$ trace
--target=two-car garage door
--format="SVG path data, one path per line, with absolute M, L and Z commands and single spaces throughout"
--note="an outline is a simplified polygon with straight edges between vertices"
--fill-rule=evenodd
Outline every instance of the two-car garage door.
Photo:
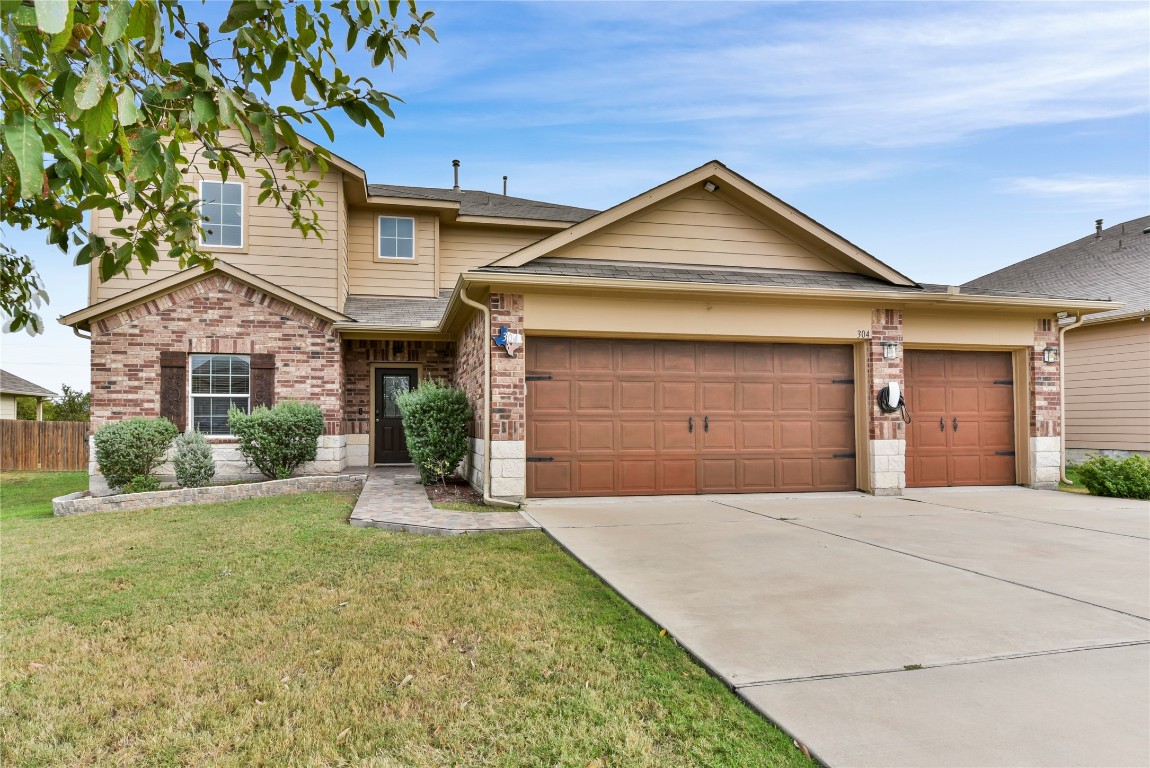
M 527 346 L 527 493 L 534 497 L 633 495 L 777 491 L 849 490 L 856 488 L 853 354 L 850 346 L 635 340 L 532 338 Z

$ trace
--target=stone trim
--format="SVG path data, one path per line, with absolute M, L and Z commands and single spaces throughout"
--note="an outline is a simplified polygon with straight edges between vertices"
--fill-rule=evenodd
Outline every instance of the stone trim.
M 209 486 L 201 488 L 184 488 L 143 493 L 102 496 L 92 496 L 85 492 L 78 492 L 53 499 L 53 513 L 57 516 L 68 516 L 103 512 L 134 511 L 147 509 L 229 502 L 256 498 L 316 492 L 360 492 L 367 476 L 360 474 L 337 475 L 300 477 L 238 485 Z

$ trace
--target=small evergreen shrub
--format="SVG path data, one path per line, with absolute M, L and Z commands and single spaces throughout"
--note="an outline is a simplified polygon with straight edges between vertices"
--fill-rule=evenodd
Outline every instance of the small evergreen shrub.
M 209 484 L 216 471 L 211 446 L 200 432 L 192 431 L 179 436 L 176 441 L 176 453 L 173 461 L 176 477 L 180 486 L 190 488 L 203 487 Z
M 164 461 L 165 453 L 179 432 L 173 423 L 164 418 L 150 418 L 137 417 L 103 426 L 94 435 L 96 461 L 109 486 L 117 490 L 125 490 L 130 486 L 136 490 L 149 483 L 148 477 L 158 483 L 153 473 Z
M 1121 459 L 1106 455 L 1094 454 L 1076 468 L 1083 486 L 1093 495 L 1145 500 L 1150 500 L 1150 457 L 1134 455 Z
M 154 475 L 143 475 L 134 477 L 122 490 L 123 493 L 137 493 L 150 492 L 160 490 L 161 486 L 159 478 Z
M 256 467 L 268 479 L 286 479 L 303 464 L 316 459 L 319 437 L 324 433 L 324 417 L 319 407 L 313 404 L 287 401 L 270 408 L 258 406 L 249 414 L 233 407 L 229 413 L 229 425 L 231 433 L 239 442 L 239 448 L 249 465 Z
M 431 380 L 424 380 L 418 387 L 399 396 L 396 401 L 401 413 L 408 451 L 423 483 L 441 482 L 454 471 L 468 451 L 467 426 L 471 416 L 471 409 L 465 393 L 460 389 Z

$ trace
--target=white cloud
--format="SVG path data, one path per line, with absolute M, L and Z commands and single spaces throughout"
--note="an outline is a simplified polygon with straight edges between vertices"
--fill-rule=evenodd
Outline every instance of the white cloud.
M 1150 180 L 1143 176 L 1096 176 L 1073 174 L 1047 177 L 1020 177 L 1001 179 L 999 183 L 1002 190 L 1006 192 L 1049 198 L 1062 198 L 1089 202 L 1099 206 L 1109 206 L 1150 207 Z

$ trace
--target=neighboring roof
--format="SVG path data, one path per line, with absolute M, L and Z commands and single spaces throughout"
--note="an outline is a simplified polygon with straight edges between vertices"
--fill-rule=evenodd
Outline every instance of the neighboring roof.
M 380 325 L 392 327 L 428 328 L 437 326 L 449 304 L 452 294 L 452 290 L 442 290 L 437 298 L 418 298 L 390 296 L 348 295 L 343 312 L 355 322 L 373 325 Z
M 858 271 L 897 285 L 914 286 L 915 282 L 844 238 L 727 167 L 718 160 L 714 160 L 583 221 L 517 251 L 495 262 L 499 266 L 519 266 L 538 258 L 549 255 L 608 229 L 612 225 L 673 197 L 695 186 L 709 186 L 713 194 L 735 201 L 745 209 L 757 209 L 770 218 L 773 224 L 787 228 L 788 234 L 803 240 L 803 244 L 825 260 L 847 266 L 849 271 Z
M 552 257 L 533 261 L 517 267 L 488 266 L 475 269 L 472 273 L 504 273 L 692 283 L 865 291 L 891 291 L 908 294 L 952 294 L 953 286 L 930 284 L 911 286 L 894 285 L 884 280 L 866 275 L 825 271 L 770 269 L 718 269 L 708 266 L 686 267 L 681 266 L 671 267 L 648 263 L 628 263 Z M 1107 297 L 1067 294 L 1041 294 L 1032 292 L 978 288 L 963 288 L 960 294 L 991 297 L 1081 300 L 1105 300 Z
M 1150 310 L 1150 234 L 1142 234 L 1150 225 L 1150 216 L 1144 216 L 1102 230 L 1101 236 L 1093 234 L 965 283 L 964 288 L 1003 290 L 1028 290 L 1052 294 L 1081 294 L 1099 296 L 1126 303 L 1126 307 L 1090 316 L 1089 322 L 1122 316 L 1143 314 Z
M 535 219 L 547 221 L 580 222 L 598 213 L 594 210 L 520 198 L 479 191 L 373 184 L 368 184 L 368 194 L 374 196 L 453 202 L 459 202 L 459 216 L 482 216 L 500 218 Z
M 224 261 L 217 259 L 211 269 L 205 270 L 199 267 L 191 267 L 106 300 L 96 303 L 76 312 L 57 318 L 61 324 L 87 330 L 92 320 L 112 314 L 176 290 L 183 286 L 205 279 L 213 274 L 222 273 L 287 303 L 298 307 L 318 316 L 335 322 L 347 320 L 346 316 L 282 287 L 272 283 Z
M 0 370 L 0 393 L 28 396 L 43 397 L 57 397 L 57 393 L 51 391 L 4 370 Z

